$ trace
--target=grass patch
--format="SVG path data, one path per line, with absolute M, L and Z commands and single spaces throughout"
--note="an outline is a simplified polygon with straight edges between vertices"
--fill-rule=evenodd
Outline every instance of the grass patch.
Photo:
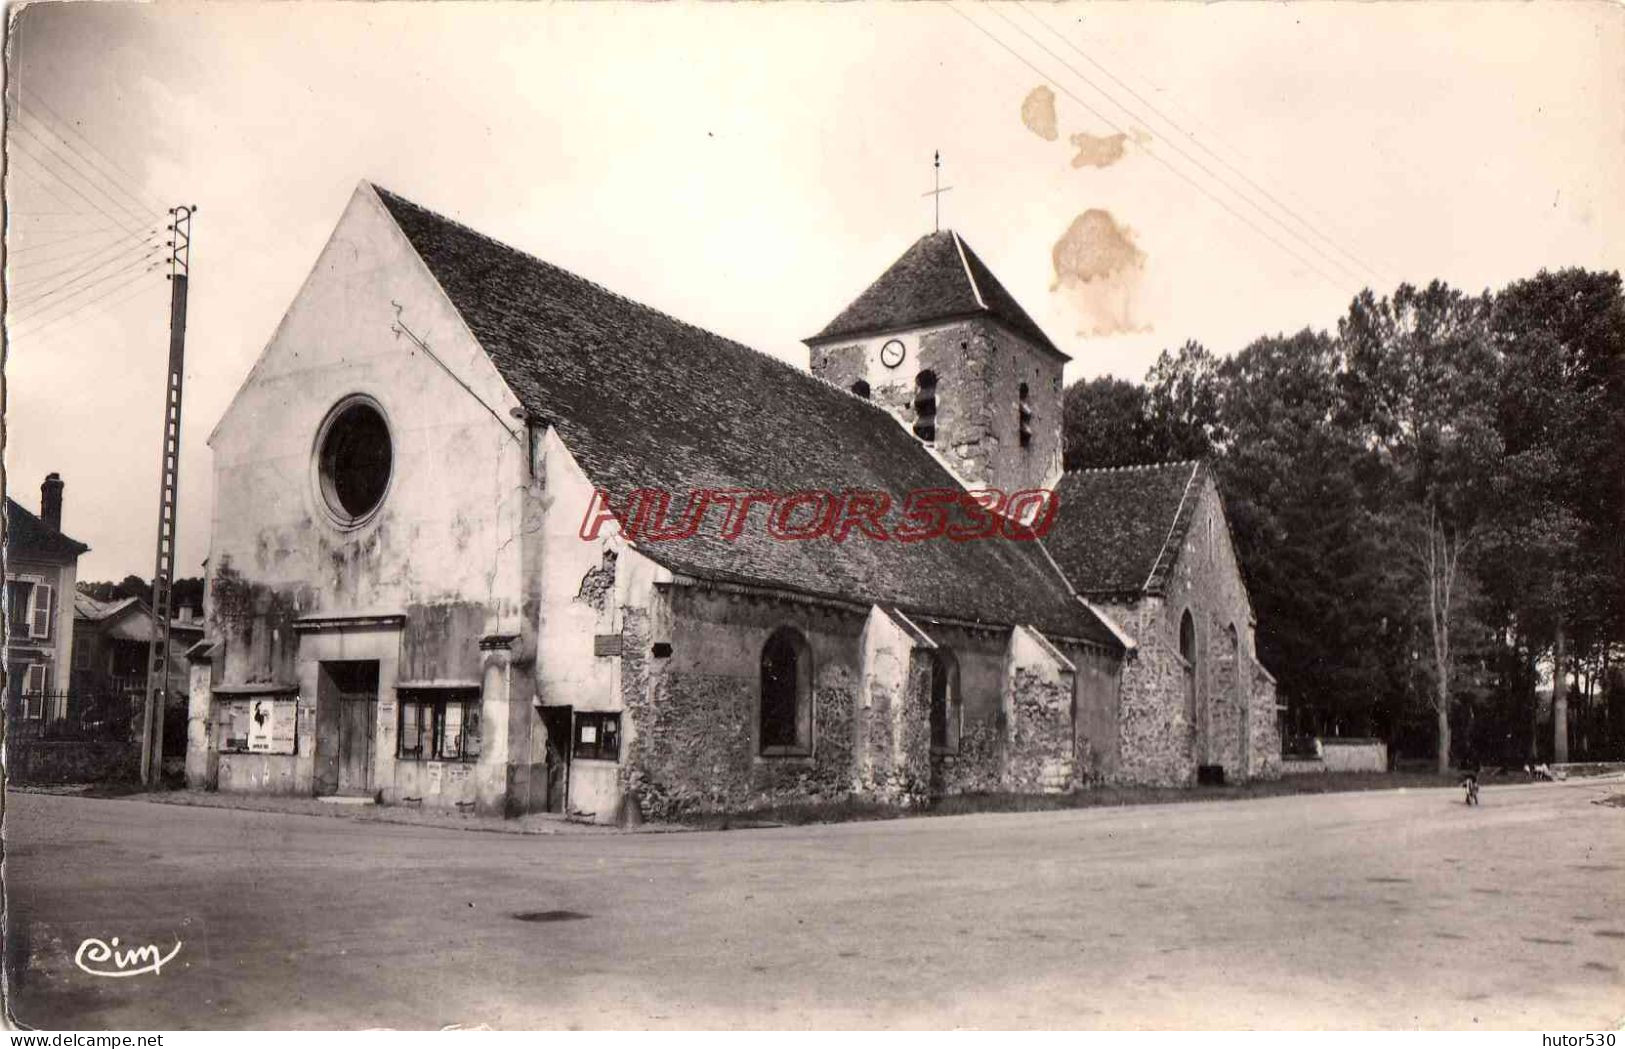
M 1032 812 L 1181 803 L 1408 788 L 1457 788 L 1461 781 L 1457 774 L 1441 776 L 1433 772 L 1402 772 L 1394 773 L 1326 773 L 1229 785 L 1182 788 L 1120 786 L 1091 787 L 1068 794 L 991 793 L 952 795 L 934 800 L 925 806 L 913 808 L 850 797 L 828 802 L 811 801 L 776 804 L 732 813 L 694 813 L 678 818 L 682 824 L 708 830 L 724 830 L 984 813 Z

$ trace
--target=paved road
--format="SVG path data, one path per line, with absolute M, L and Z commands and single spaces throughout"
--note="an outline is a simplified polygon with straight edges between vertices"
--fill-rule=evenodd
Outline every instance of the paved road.
M 87 1028 L 490 1027 L 878 1026 L 1616 1028 L 1625 1018 L 1625 809 L 1590 804 L 1625 783 L 1486 787 L 1482 808 L 1466 809 L 1455 791 L 1392 792 L 697 834 L 527 838 L 299 816 L 37 795 L 7 795 L 6 883 L 16 933 L 8 947 L 17 1018 L 34 1026 Z M 71 964 L 76 946 L 87 937 L 183 947 L 161 972 L 116 980 L 87 976 Z

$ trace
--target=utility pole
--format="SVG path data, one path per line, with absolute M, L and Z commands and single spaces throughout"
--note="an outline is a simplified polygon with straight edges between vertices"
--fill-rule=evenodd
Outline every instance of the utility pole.
M 141 779 L 146 786 L 157 786 L 162 776 L 164 718 L 170 667 L 170 646 L 173 611 L 172 594 L 174 568 L 184 350 L 192 219 L 196 205 L 170 208 L 172 234 L 170 268 L 171 295 L 170 340 L 166 385 L 156 559 L 152 593 L 153 628 L 150 647 L 144 711 Z

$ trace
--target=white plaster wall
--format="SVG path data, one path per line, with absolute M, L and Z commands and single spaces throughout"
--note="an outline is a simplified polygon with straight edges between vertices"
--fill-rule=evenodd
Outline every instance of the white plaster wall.
M 520 561 L 517 543 L 527 453 L 522 425 L 509 414 L 518 404 L 369 186 L 359 186 L 309 277 L 213 435 L 215 502 L 209 563 L 211 578 L 227 569 L 264 586 L 308 588 L 312 611 L 399 609 L 407 603 L 457 599 L 487 602 L 496 614 L 517 613 Z M 331 407 L 353 392 L 375 397 L 387 415 L 395 446 L 392 481 L 380 513 L 362 527 L 347 531 L 332 523 L 322 504 L 313 467 L 316 433 Z M 412 330 L 434 356 L 392 329 L 398 321 Z

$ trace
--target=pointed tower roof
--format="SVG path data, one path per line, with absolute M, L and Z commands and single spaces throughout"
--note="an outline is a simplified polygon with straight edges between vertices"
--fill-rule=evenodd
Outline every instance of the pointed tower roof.
M 988 315 L 1062 359 L 1071 359 L 1050 340 L 971 248 L 954 230 L 942 230 L 920 238 L 853 302 L 817 334 L 806 340 L 810 343 L 907 328 L 950 319 Z

